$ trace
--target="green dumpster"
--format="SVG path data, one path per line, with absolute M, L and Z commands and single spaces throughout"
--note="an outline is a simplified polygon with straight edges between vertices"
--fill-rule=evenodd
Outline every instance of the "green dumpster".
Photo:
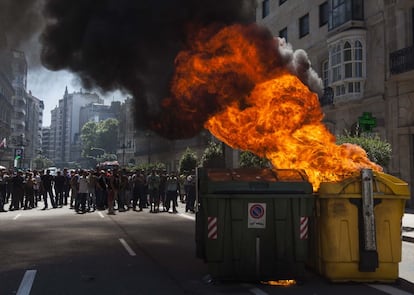
M 213 279 L 226 280 L 261 281 L 291 279 L 300 279 L 304 276 L 308 247 L 308 221 L 313 212 L 314 202 L 311 185 L 303 172 L 295 170 L 280 170 L 248 168 L 232 169 L 207 169 L 199 168 L 197 172 L 197 180 L 196 244 L 197 256 L 207 262 L 209 273 Z

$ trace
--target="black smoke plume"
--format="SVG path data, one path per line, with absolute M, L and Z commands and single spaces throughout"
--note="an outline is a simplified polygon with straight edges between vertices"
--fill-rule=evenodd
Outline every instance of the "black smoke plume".
M 0 0 L 0 25 L 5 24 L 5 30 L 12 43 L 17 45 L 29 39 L 40 30 L 41 54 L 41 63 L 50 70 L 68 70 L 78 75 L 85 89 L 97 88 L 103 91 L 120 90 L 135 97 L 135 117 L 138 128 L 151 129 L 165 137 L 175 139 L 195 136 L 203 127 L 202 121 L 192 125 L 181 118 L 179 110 L 173 115 L 168 109 L 161 106 L 164 99 L 170 95 L 170 82 L 173 76 L 177 53 L 185 48 L 189 33 L 208 26 L 220 28 L 226 25 L 254 23 L 257 0 L 68 0 Z M 310 79 L 311 68 L 305 53 L 295 54 L 289 47 L 281 46 L 278 52 L 281 64 L 300 77 L 305 84 L 314 85 L 319 83 L 317 79 Z M 205 119 L 220 108 L 211 104 L 200 111 Z M 236 88 L 248 90 L 252 87 L 240 80 Z M 272 38 L 268 31 L 265 38 Z M 215 100 L 212 96 L 210 103 L 214 104 Z
M 165 0 L 159 1 L 145 0 L 49 0 L 45 4 L 44 14 L 48 23 L 41 36 L 42 48 L 42 63 L 51 70 L 67 69 L 79 75 L 86 89 L 97 87 L 105 91 L 119 89 L 132 94 L 135 100 L 135 111 L 138 127 L 147 128 L 160 118 L 160 101 L 169 94 L 169 82 L 172 76 L 174 67 L 174 59 L 185 43 L 188 29 L 213 23 L 229 24 L 237 22 L 245 23 L 254 21 L 255 0 Z M 159 130 L 162 135 L 170 137 L 187 137 L 195 134 L 164 134 Z

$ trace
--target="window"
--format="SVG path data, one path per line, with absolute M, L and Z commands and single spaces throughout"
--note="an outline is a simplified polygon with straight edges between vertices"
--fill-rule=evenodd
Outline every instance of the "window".
M 329 66 L 328 61 L 324 61 L 322 64 L 322 80 L 324 88 L 327 88 L 329 84 Z
M 328 82 L 330 82 L 329 86 L 333 88 L 336 96 L 352 95 L 352 97 L 360 97 L 363 91 L 362 87 L 363 87 L 364 76 L 363 71 L 365 56 L 364 58 L 363 44 L 363 39 L 356 39 L 355 37 L 347 40 L 341 40 L 330 46 L 329 59 L 329 63 L 330 81 L 325 82 L 325 66 L 322 67 L 322 76 L 325 89 Z
M 362 44 L 360 41 L 356 41 L 355 44 L 354 51 L 355 69 L 355 77 L 362 78 L 363 76 L 362 74 L 363 58 Z
M 345 78 L 351 78 L 352 76 L 352 49 L 350 44 L 348 43 L 350 42 L 346 42 L 344 46 L 344 60 L 345 74 Z
M 287 29 L 287 27 L 283 28 L 283 29 L 279 31 L 279 37 L 283 38 L 287 41 L 285 42 L 288 42 Z
M 264 0 L 262 3 L 262 18 L 265 18 L 268 14 L 269 16 L 270 10 L 270 0 Z
M 319 25 L 320 27 L 328 23 L 329 15 L 329 6 L 327 1 L 319 5 Z
M 307 14 L 303 16 L 299 19 L 299 37 L 301 38 L 309 34 L 309 14 Z
M 363 0 L 330 0 L 331 6 L 329 13 L 329 30 L 333 29 L 340 26 L 345 23 L 351 20 L 364 20 L 364 11 Z
M 340 45 L 338 45 L 334 47 L 331 53 L 331 57 L 332 77 L 332 82 L 335 82 L 341 80 L 341 64 L 342 60 L 341 55 L 341 49 Z

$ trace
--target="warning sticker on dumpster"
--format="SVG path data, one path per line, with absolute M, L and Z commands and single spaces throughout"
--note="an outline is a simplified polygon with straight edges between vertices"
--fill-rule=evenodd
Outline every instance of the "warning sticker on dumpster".
M 266 228 L 266 203 L 248 203 L 248 228 Z

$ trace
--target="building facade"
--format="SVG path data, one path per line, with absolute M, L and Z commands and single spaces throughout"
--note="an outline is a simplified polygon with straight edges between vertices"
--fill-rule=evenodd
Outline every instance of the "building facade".
M 11 54 L 7 47 L 7 40 L 5 35 L 0 32 L 0 140 L 6 139 L 6 145 L 0 146 L 0 164 L 8 168 L 11 164 L 11 149 L 7 148 L 8 144 L 7 142 L 10 138 L 12 130 L 11 121 L 12 123 L 13 110 L 12 101 L 14 94 L 14 89 L 12 83 L 11 58 Z
M 25 139 L 26 143 L 24 153 L 24 161 L 27 167 L 33 167 L 33 160 L 42 154 L 42 131 L 43 117 L 44 105 L 43 101 L 37 98 L 32 95 L 30 90 L 26 97 L 26 101 L 27 109 L 26 107 L 25 126 Z
M 363 118 L 370 119 L 372 131 L 391 143 L 393 151 L 391 162 L 385 172 L 395 175 L 412 185 L 414 181 L 414 87 L 413 82 L 414 76 L 414 2 L 409 0 L 368 1 L 358 0 L 311 0 L 307 1 L 291 0 L 258 0 L 256 15 L 257 23 L 267 27 L 274 36 L 284 37 L 296 49 L 304 49 L 308 54 L 314 68 L 322 78 L 325 89 L 324 97 L 320 97 L 325 115 L 324 122 L 334 135 L 342 134 L 358 126 Z M 414 200 L 412 196 L 409 206 L 414 207 Z
M 91 104 L 103 104 L 103 100 L 95 93 L 81 92 L 68 93 L 67 88 L 66 89 L 63 98 L 59 100 L 58 105 L 51 112 L 50 140 L 55 147 L 55 152 L 50 156 L 52 156 L 51 160 L 54 161 L 57 166 L 64 166 L 68 163 L 78 161 L 81 155 L 80 130 L 80 111 L 82 107 Z
M 51 128 L 49 127 L 42 127 L 42 131 L 41 129 L 42 135 L 42 147 L 41 151 L 43 156 L 49 159 L 52 159 L 54 156 L 54 150 L 53 142 L 51 139 Z
M 134 118 L 135 119 L 133 98 L 127 98 L 121 105 L 119 128 L 119 147 L 117 153 L 118 160 L 121 165 L 126 166 L 144 165 L 158 163 L 163 163 L 168 171 L 176 171 L 179 167 L 179 162 L 182 156 L 188 148 L 195 152 L 199 160 L 212 137 L 207 130 L 192 138 L 183 140 L 169 140 L 159 136 L 150 130 L 136 129 Z

